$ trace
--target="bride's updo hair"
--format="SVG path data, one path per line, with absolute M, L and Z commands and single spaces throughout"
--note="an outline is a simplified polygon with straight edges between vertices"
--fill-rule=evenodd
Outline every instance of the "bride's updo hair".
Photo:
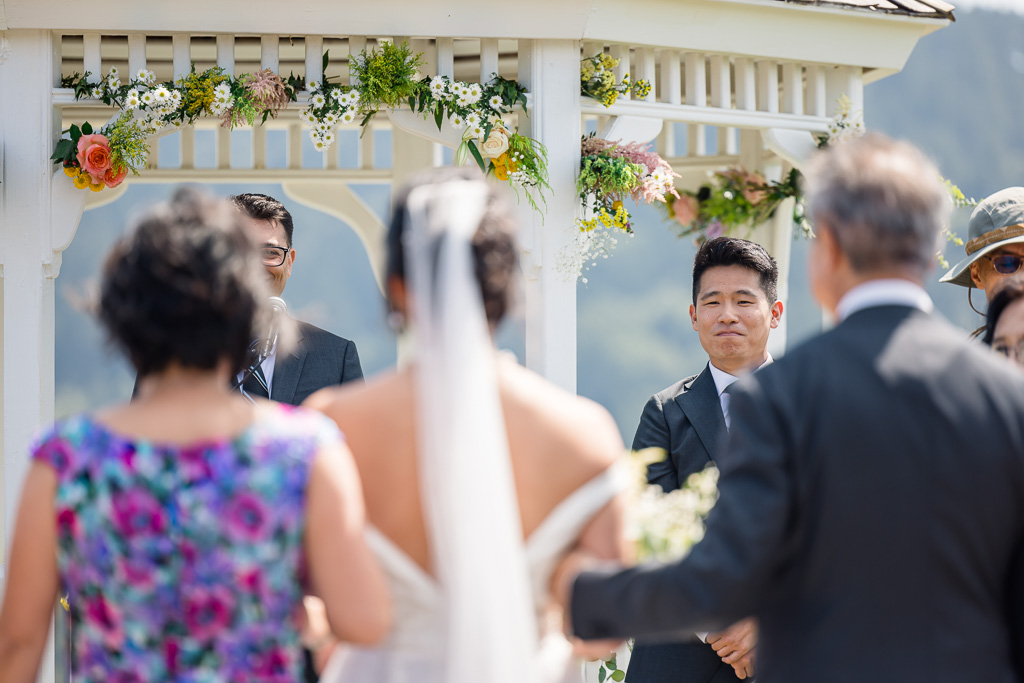
M 406 208 L 409 195 L 413 190 L 422 186 L 438 185 L 455 180 L 477 181 L 487 187 L 487 206 L 472 241 L 476 278 L 480 286 L 486 317 L 492 328 L 500 322 L 511 306 L 518 264 L 518 253 L 515 240 L 516 228 L 516 210 L 507 197 L 496 185 L 486 180 L 476 168 L 443 167 L 431 169 L 415 174 L 401 189 L 395 199 L 387 241 L 387 277 L 396 276 L 405 282 L 405 253 L 403 239 L 406 227 Z

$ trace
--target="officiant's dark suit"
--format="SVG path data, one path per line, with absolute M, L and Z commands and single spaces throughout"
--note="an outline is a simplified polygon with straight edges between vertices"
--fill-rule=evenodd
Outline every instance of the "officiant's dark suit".
M 305 322 L 297 321 L 298 337 L 293 350 L 285 353 L 276 360 L 271 386 L 270 398 L 276 401 L 299 406 L 306 398 L 319 389 L 362 378 L 363 376 L 355 343 Z
M 1024 672 L 1013 667 L 1023 654 L 1024 586 L 1024 375 L 929 311 L 931 303 L 922 287 L 947 199 L 935 168 L 909 145 L 871 135 L 826 152 L 809 167 L 808 208 L 817 233 L 810 260 L 812 291 L 843 322 L 738 384 L 730 399 L 733 416 L 729 447 L 720 455 L 720 499 L 709 517 L 705 537 L 681 563 L 634 568 L 621 573 L 583 572 L 572 587 L 571 616 L 576 634 L 584 638 L 661 634 L 720 625 L 751 613 L 759 617 L 758 678 L 761 683 L 902 683 L 907 681 L 1011 683 L 1024 680 Z

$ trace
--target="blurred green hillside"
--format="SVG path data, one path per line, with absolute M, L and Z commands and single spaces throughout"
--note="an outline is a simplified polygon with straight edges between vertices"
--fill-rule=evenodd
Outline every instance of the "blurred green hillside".
M 868 86 L 866 96 L 867 127 L 915 142 L 934 158 L 946 176 L 979 200 L 999 188 L 1024 183 L 1024 128 L 1017 117 L 1024 108 L 1024 16 L 974 11 L 958 14 L 958 22 L 923 39 L 902 73 Z M 700 371 L 706 360 L 687 319 L 693 244 L 676 236 L 657 210 L 644 206 L 635 212 L 636 237 L 621 242 L 613 258 L 602 262 L 578 291 L 578 391 L 610 408 L 628 444 L 647 397 L 681 378 Z M 106 348 L 101 333 L 81 305 L 95 286 L 104 253 L 134 215 L 174 191 L 171 186 L 135 184 L 120 201 L 86 213 L 73 243 L 64 255 L 62 273 L 57 282 L 57 416 L 128 398 L 133 375 L 115 351 Z M 290 203 L 295 219 L 296 267 L 285 294 L 291 310 L 302 318 L 356 341 L 367 375 L 392 366 L 395 359 L 395 343 L 384 322 L 385 307 L 358 236 L 337 220 Z M 821 328 L 821 316 L 807 293 L 804 273 L 807 242 L 795 241 L 787 316 L 789 346 L 801 341 Z M 937 284 L 930 289 L 941 312 L 966 330 L 980 323 L 967 306 L 966 289 Z M 382 218 L 387 219 L 389 194 L 386 186 L 360 186 L 363 197 Z M 500 336 L 500 344 L 522 355 L 522 319 L 512 319 Z M 263 192 L 283 198 L 280 186 L 243 187 L 216 184 L 209 190 L 224 195 L 245 191 Z M 952 229 L 965 235 L 968 211 L 958 212 Z M 961 259 L 963 248 L 952 246 L 946 252 L 951 264 Z

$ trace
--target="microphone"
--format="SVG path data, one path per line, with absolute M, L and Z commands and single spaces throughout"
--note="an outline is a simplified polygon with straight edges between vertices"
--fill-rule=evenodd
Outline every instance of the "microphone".
M 287 306 L 285 302 L 282 298 L 275 296 L 269 297 L 269 304 L 272 310 L 271 319 L 266 337 L 262 340 L 259 349 L 261 358 L 267 358 L 276 346 L 281 323 L 281 319 L 287 312 Z

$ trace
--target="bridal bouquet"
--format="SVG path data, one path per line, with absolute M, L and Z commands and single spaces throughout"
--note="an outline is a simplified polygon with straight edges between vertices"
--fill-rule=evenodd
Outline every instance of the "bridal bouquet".
M 638 562 L 653 561 L 668 562 L 680 559 L 704 536 L 704 520 L 717 500 L 718 468 L 711 464 L 701 471 L 691 474 L 679 489 L 667 493 L 658 485 L 648 484 L 647 470 L 650 465 L 663 460 L 667 455 L 663 449 L 650 448 L 630 453 L 626 463 L 627 481 L 626 530 L 627 538 L 633 541 Z M 603 661 L 598 671 L 598 682 L 625 680 L 625 670 L 618 668 L 617 656 L 613 654 L 609 659 Z
M 650 448 L 631 453 L 628 463 L 628 477 L 626 519 L 626 535 L 634 544 L 638 561 L 673 561 L 684 557 L 692 546 L 702 539 L 704 534 L 704 520 L 717 500 L 718 468 L 711 464 L 701 471 L 691 474 L 679 489 L 667 493 L 658 485 L 648 483 L 647 470 L 649 466 L 664 459 L 667 455 L 663 449 Z

